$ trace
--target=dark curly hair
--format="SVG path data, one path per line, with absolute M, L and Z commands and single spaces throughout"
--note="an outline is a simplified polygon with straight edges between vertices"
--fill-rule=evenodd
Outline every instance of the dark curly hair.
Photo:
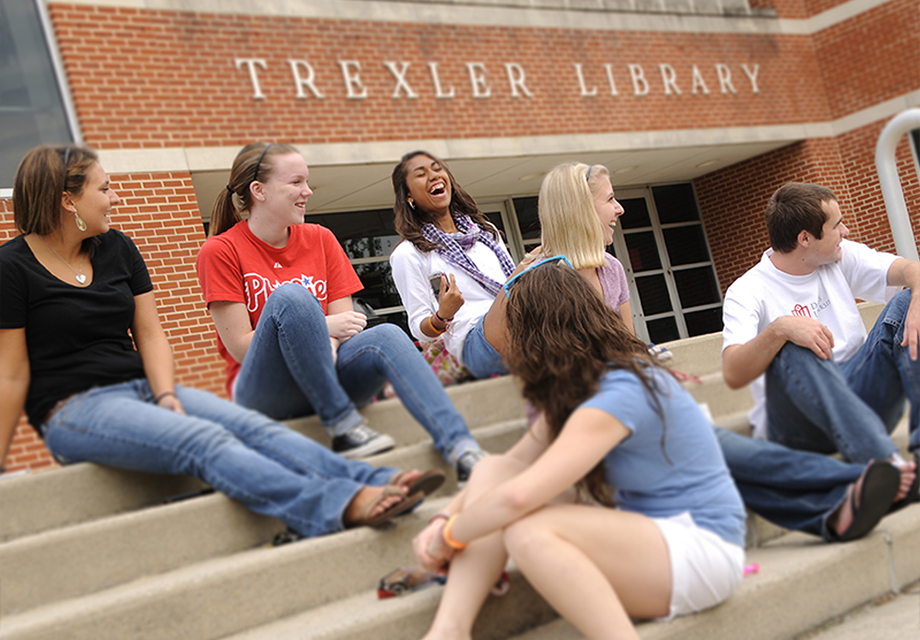
M 619 315 L 610 308 L 585 278 L 572 268 L 558 262 L 539 266 L 522 274 L 511 287 L 506 309 L 506 318 L 509 350 L 506 358 L 510 371 L 523 382 L 523 396 L 545 415 L 552 438 L 556 438 L 573 411 L 598 391 L 601 377 L 610 369 L 624 369 L 636 375 L 648 393 L 656 411 L 664 419 L 658 395 L 664 392 L 649 373 L 659 364 L 648 354 L 647 346 L 628 329 Z M 613 505 L 613 499 L 605 479 L 603 460 L 577 484 L 578 489 L 603 504 Z
M 432 154 L 422 150 L 406 153 L 392 171 L 392 180 L 395 196 L 394 209 L 396 230 L 403 239 L 410 242 L 423 252 L 429 252 L 439 247 L 438 243 L 432 243 L 424 238 L 421 231 L 424 224 L 436 222 L 434 216 L 418 207 L 412 209 L 408 204 L 409 192 L 407 182 L 409 160 L 418 155 L 426 156 L 443 167 L 449 179 L 452 193 L 450 207 L 452 216 L 469 216 L 473 222 L 498 239 L 500 234 L 480 210 L 473 199 L 456 181 L 446 164 Z

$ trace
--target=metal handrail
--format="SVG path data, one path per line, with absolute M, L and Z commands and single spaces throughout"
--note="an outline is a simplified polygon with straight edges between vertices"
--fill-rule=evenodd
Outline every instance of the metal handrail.
M 920 108 L 914 108 L 901 112 L 885 125 L 877 143 L 875 160 L 885 204 L 897 253 L 901 257 L 918 260 L 918 252 L 900 181 L 895 155 L 896 147 L 902 136 L 914 129 L 920 129 Z

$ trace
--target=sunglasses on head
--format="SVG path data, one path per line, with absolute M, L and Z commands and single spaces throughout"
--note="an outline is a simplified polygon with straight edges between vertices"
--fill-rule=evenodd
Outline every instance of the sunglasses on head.
M 566 256 L 562 254 L 543 259 L 531 265 L 519 273 L 512 277 L 504 284 L 502 288 L 506 296 L 510 298 L 510 290 L 521 276 L 531 270 L 547 264 L 554 264 L 559 262 L 563 262 L 571 268 L 575 268 L 573 266 Z

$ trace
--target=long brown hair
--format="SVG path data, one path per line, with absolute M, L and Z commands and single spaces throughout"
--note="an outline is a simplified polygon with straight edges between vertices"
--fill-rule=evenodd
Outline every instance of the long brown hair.
M 647 346 L 634 335 L 581 274 L 560 262 L 537 266 L 521 275 L 511 288 L 506 308 L 506 317 L 509 349 L 506 357 L 510 371 L 523 382 L 523 396 L 544 414 L 554 440 L 573 411 L 598 391 L 600 379 L 610 369 L 628 370 L 637 376 L 649 395 L 657 412 L 663 416 L 657 395 L 663 392 L 649 372 L 659 364 L 648 354 Z M 603 504 L 612 505 L 613 501 L 604 474 L 603 461 L 578 483 L 578 488 Z
M 252 205 L 252 195 L 249 186 L 255 181 L 266 182 L 274 168 L 274 160 L 276 156 L 299 152 L 294 146 L 281 143 L 255 142 L 244 147 L 235 158 L 227 185 L 216 197 L 212 210 L 209 231 L 209 236 L 215 236 L 229 229 L 242 219 L 241 211 L 248 211 Z
M 443 167 L 451 186 L 451 198 L 450 209 L 452 216 L 469 216 L 474 223 L 498 239 L 500 234 L 480 210 L 473 199 L 456 181 L 446 164 L 428 152 L 420 150 L 405 154 L 394 168 L 391 177 L 395 195 L 394 209 L 396 230 L 403 239 L 413 243 L 421 252 L 429 252 L 441 246 L 425 239 L 421 231 L 424 224 L 434 223 L 436 219 L 434 215 L 418 207 L 414 209 L 408 205 L 409 192 L 407 182 L 409 160 L 418 155 L 426 156 Z
M 23 235 L 33 233 L 43 236 L 50 235 L 59 229 L 62 222 L 62 197 L 65 192 L 78 197 L 84 189 L 91 168 L 98 160 L 96 153 L 88 148 L 76 145 L 57 146 L 43 145 L 28 151 L 19 164 L 14 180 L 13 194 L 14 222 L 17 229 Z M 92 255 L 97 238 L 85 238 L 82 244 L 82 250 Z

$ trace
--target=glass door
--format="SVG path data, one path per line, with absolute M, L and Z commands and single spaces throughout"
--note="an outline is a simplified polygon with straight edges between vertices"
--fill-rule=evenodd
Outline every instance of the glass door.
M 716 277 L 708 242 L 691 183 L 683 183 L 636 189 L 617 189 L 617 198 L 625 210 L 614 237 L 613 253 L 624 265 L 630 285 L 631 307 L 637 335 L 648 342 L 659 343 L 721 330 L 721 293 Z

